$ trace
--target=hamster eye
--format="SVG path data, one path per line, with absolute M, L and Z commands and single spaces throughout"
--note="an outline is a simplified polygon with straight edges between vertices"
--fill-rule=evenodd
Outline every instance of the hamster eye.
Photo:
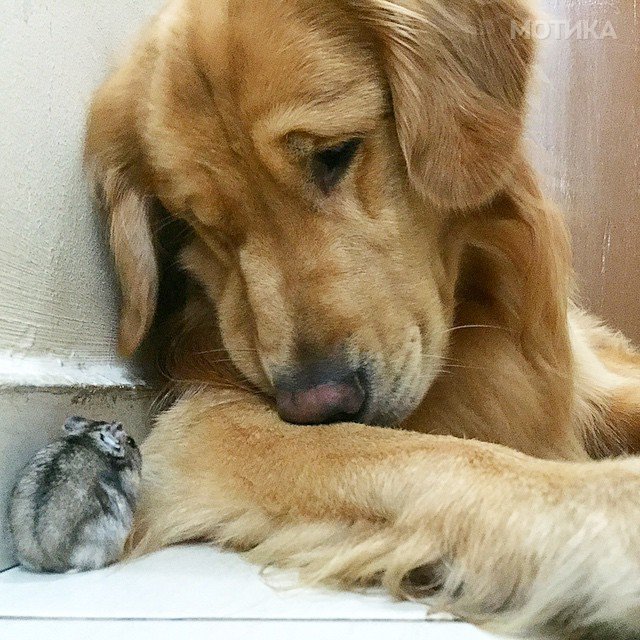
M 127 435 L 126 441 L 128 445 L 132 447 L 136 447 L 136 443 L 134 439 L 132 437 L 128 436 Z

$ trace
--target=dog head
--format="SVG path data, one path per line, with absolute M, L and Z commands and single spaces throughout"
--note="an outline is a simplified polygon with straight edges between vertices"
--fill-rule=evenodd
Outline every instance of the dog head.
M 111 241 L 123 289 L 121 348 L 126 353 L 134 352 L 153 321 L 158 285 L 158 270 L 150 211 L 154 199 L 193 228 L 194 237 L 181 253 L 182 265 L 203 287 L 216 310 L 223 345 L 238 369 L 258 387 L 277 398 L 280 414 L 291 422 L 312 423 L 345 419 L 384 424 L 399 421 L 414 409 L 438 373 L 452 322 L 461 242 L 453 231 L 456 221 L 469 216 L 503 188 L 517 157 L 534 44 L 520 33 L 530 14 L 519 0 L 251 0 L 173 0 L 153 24 L 136 51 L 96 94 L 90 117 L 86 152 L 111 216 Z

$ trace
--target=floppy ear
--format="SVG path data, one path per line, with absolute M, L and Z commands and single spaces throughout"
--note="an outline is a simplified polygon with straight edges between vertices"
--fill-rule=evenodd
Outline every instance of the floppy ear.
M 90 112 L 88 123 L 85 158 L 92 178 L 96 185 L 109 219 L 110 244 L 114 257 L 122 293 L 118 350 L 125 356 L 131 355 L 139 346 L 152 324 L 157 301 L 159 279 L 158 266 L 151 222 L 153 199 L 144 180 L 144 158 L 136 123 L 135 85 L 126 78 L 127 69 L 119 71 L 101 87 L 94 98 Z
M 373 30 L 379 45 L 392 96 L 399 138 L 413 185 L 424 196 L 441 206 L 452 208 L 466 208 L 480 204 L 498 190 L 509 171 L 523 130 L 526 105 L 526 91 L 535 49 L 534 41 L 528 36 L 526 25 L 532 16 L 521 0 L 350 0 Z

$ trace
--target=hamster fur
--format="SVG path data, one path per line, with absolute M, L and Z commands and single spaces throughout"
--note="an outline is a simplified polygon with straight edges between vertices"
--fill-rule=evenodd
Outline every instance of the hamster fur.
M 65 437 L 41 450 L 27 466 L 14 489 L 10 500 L 9 521 L 18 559 L 24 567 L 33 571 L 63 573 L 103 568 L 119 559 L 130 530 L 139 489 L 142 462 L 138 446 L 126 433 L 120 423 L 99 422 L 73 417 L 65 421 Z

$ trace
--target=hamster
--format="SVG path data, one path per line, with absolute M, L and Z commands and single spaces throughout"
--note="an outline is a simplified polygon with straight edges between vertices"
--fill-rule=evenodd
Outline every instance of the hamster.
M 11 495 L 9 511 L 9 522 L 19 562 L 27 569 L 38 572 L 66 573 L 98 569 L 118 561 L 131 528 L 140 485 L 142 462 L 140 452 L 134 440 L 128 436 L 120 423 L 98 422 L 71 416 L 64 425 L 65 434 L 62 439 L 42 449 L 25 468 Z

